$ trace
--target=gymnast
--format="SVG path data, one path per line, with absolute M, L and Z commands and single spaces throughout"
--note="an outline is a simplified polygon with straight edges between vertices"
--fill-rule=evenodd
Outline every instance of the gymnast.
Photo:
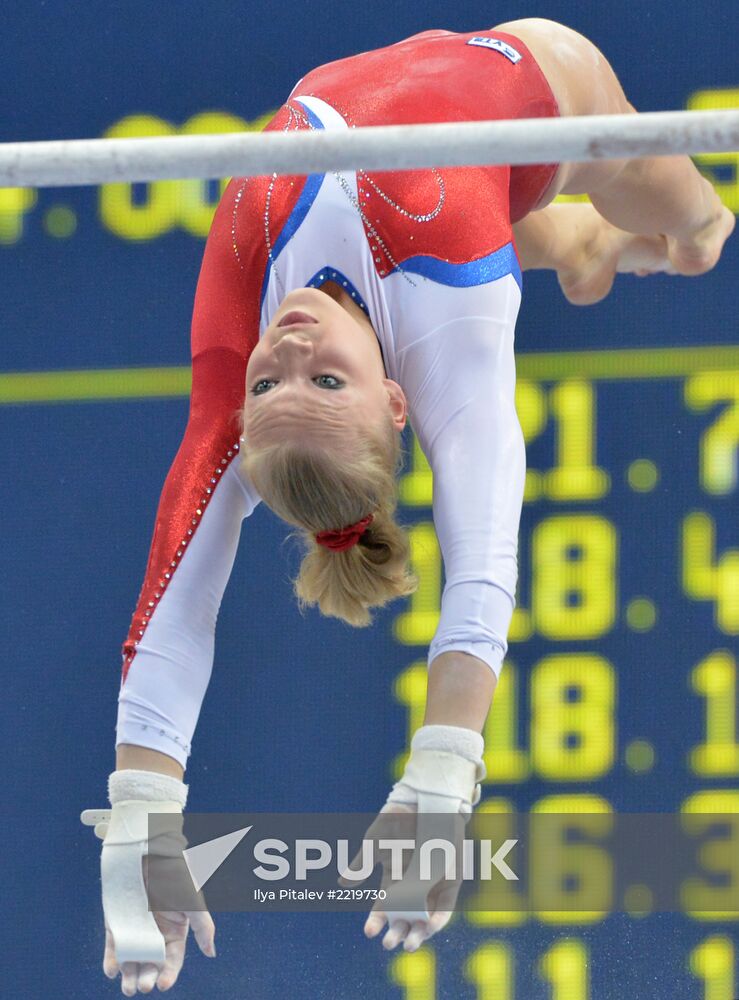
M 192 327 L 192 392 L 186 433 L 163 488 L 143 588 L 123 650 L 115 771 L 108 780 L 111 811 L 86 816 L 103 836 L 104 972 L 120 979 L 124 995 L 170 988 L 181 970 L 189 925 L 203 954 L 215 956 L 213 919 L 204 911 L 147 914 L 141 872 L 148 812 L 183 810 L 187 791 L 182 777 L 212 666 L 216 617 L 235 555 L 242 522 L 261 501 L 302 534 L 307 550 L 294 586 L 298 602 L 358 627 L 369 624 L 371 610 L 414 591 L 406 533 L 394 520 L 401 432 L 409 420 L 433 472 L 433 517 L 446 571 L 440 618 L 428 655 L 428 690 L 424 724 L 413 736 L 407 771 L 391 790 L 383 810 L 470 813 L 479 799 L 485 722 L 503 660 L 517 580 L 517 539 L 525 472 L 524 442 L 515 411 L 514 330 L 524 269 L 552 268 L 568 301 L 585 306 L 607 296 L 617 273 L 699 275 L 714 267 L 735 220 L 687 156 L 530 166 L 482 166 L 378 173 L 358 171 L 231 180 L 215 213 L 197 286 Z M 427 31 L 383 48 L 321 66 L 301 79 L 266 130 L 346 129 L 371 125 L 635 113 L 605 56 L 588 39 L 561 24 L 532 17 L 475 32 Z M 370 939 L 387 927 L 382 944 L 415 950 L 449 920 L 449 899 L 429 897 L 428 912 L 409 915 L 373 908 L 364 927 Z M 559 193 L 589 195 L 589 202 L 550 205 Z

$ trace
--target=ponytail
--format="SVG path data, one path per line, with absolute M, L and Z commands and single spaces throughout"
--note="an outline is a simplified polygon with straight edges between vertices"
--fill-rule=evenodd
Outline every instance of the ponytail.
M 389 420 L 379 434 L 375 432 L 363 437 L 350 456 L 318 447 L 310 448 L 288 441 L 258 449 L 250 449 L 248 443 L 241 455 L 245 471 L 268 506 L 281 518 L 299 529 L 307 549 L 293 586 L 300 607 L 317 606 L 323 615 L 342 619 L 355 627 L 371 624 L 370 609 L 414 592 L 418 584 L 409 567 L 409 545 L 407 533 L 395 520 L 397 501 L 396 475 L 402 464 L 400 435 Z M 338 552 L 316 542 L 318 532 L 332 532 L 366 519 L 371 513 L 372 517 L 354 545 Z

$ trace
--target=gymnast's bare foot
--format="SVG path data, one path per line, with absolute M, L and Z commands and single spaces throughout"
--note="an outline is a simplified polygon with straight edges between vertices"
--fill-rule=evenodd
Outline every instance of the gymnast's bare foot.
M 681 275 L 692 276 L 703 274 L 713 268 L 719 259 L 725 242 L 731 234 L 735 226 L 735 215 L 725 206 L 718 202 L 714 216 L 708 222 L 689 237 L 681 239 L 670 236 L 666 237 L 669 259 L 676 272 Z
M 557 269 L 558 281 L 565 297 L 575 305 L 593 305 L 605 298 L 611 290 L 617 273 L 629 273 L 641 276 L 657 273 L 677 274 L 669 259 L 667 243 L 663 236 L 644 236 L 632 234 L 621 230 L 607 221 L 589 204 L 568 206 L 567 216 L 576 234 L 566 258 Z

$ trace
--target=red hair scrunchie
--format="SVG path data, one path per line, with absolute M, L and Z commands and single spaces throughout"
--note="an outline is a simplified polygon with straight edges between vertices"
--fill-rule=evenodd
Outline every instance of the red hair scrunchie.
M 346 551 L 358 543 L 360 538 L 374 519 L 372 513 L 356 523 L 336 531 L 330 530 L 318 532 L 314 537 L 318 544 L 336 552 Z

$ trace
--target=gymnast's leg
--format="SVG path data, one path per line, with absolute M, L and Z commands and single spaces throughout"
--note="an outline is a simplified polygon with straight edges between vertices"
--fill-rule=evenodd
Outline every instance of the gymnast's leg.
M 734 228 L 734 216 L 721 202 L 711 184 L 701 175 L 687 155 L 565 164 L 561 166 L 546 199 L 551 200 L 558 194 L 588 194 L 593 205 L 600 214 L 619 229 L 632 233 L 665 236 L 670 262 L 677 272 L 690 275 L 703 273 L 715 265 L 724 243 Z M 577 32 L 559 23 L 538 17 L 507 22 L 496 27 L 520 38 L 531 51 L 551 86 L 563 116 L 636 113 L 608 61 L 594 44 Z

